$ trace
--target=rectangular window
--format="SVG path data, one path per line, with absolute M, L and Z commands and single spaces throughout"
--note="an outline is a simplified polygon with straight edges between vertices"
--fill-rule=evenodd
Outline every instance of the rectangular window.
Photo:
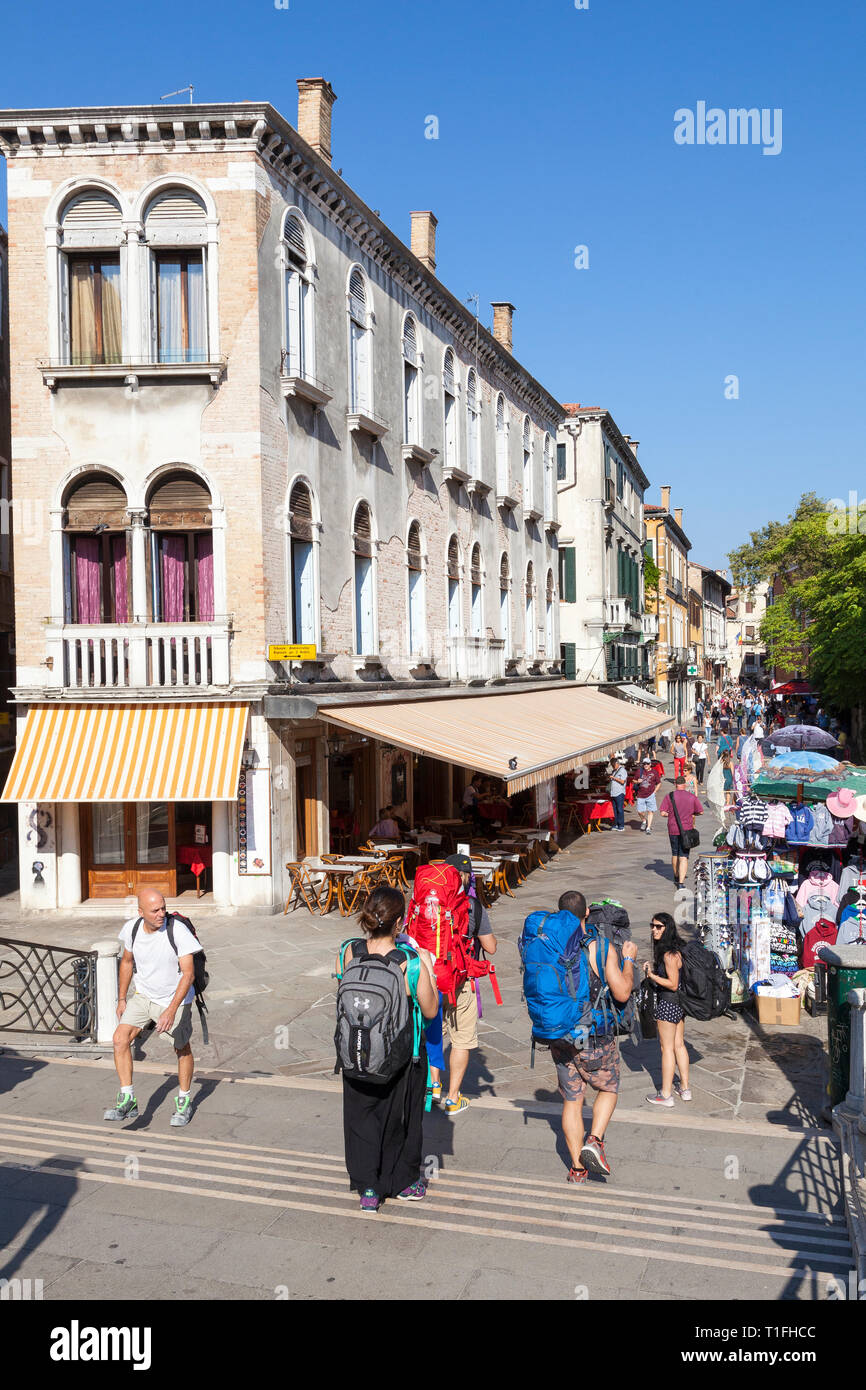
M 564 481 L 566 478 L 566 445 L 563 443 L 558 443 L 556 447 L 556 455 L 557 481 Z
M 293 641 L 298 644 L 315 644 L 315 624 L 313 570 L 314 560 L 312 543 L 293 539 L 291 543 L 293 578 Z
M 157 344 L 158 361 L 165 363 L 191 363 L 207 361 L 207 333 L 205 303 L 203 251 L 159 253 L 155 254 Z
M 72 365 L 93 365 L 120 362 L 122 338 L 119 256 L 69 256 L 68 271 L 70 359 Z
M 213 540 L 210 531 L 194 532 L 152 533 L 151 569 L 152 591 L 152 609 L 154 620 L 167 623 L 212 622 L 214 617 Z
M 576 602 L 576 551 L 574 547 L 562 547 L 559 552 L 559 589 L 562 602 L 571 603 Z

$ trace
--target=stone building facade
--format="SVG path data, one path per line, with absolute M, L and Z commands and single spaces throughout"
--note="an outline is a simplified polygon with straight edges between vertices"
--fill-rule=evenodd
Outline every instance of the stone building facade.
M 355 692 L 459 693 L 468 683 L 546 681 L 559 675 L 555 437 L 562 409 L 511 352 L 512 305 L 496 304 L 492 333 L 435 278 L 435 215 L 412 212 L 409 249 L 331 168 L 331 88 L 317 79 L 300 82 L 297 131 L 268 103 L 0 112 L 0 146 L 9 166 L 13 486 L 17 514 L 33 518 L 40 539 L 16 551 L 17 701 L 20 734 L 29 712 L 123 707 L 245 706 L 248 710 L 239 798 L 178 803 L 23 802 L 19 815 L 23 902 L 26 907 L 68 907 L 92 896 L 125 896 L 141 881 L 164 881 L 171 894 L 186 882 L 173 852 L 205 844 L 205 878 L 218 905 L 275 910 L 286 898 L 289 860 L 330 848 L 335 792 L 352 803 L 348 839 L 364 836 L 395 788 L 411 816 L 417 757 L 393 780 L 389 750 L 331 737 L 318 709 Z M 428 796 L 460 794 L 439 769 L 420 768 Z M 34 817 L 43 827 L 38 873 L 29 831 Z M 292 660 L 273 648 L 301 647 Z

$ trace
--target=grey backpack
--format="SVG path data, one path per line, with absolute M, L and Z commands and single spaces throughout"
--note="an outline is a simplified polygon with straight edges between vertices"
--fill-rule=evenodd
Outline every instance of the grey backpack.
M 385 955 L 369 954 L 364 940 L 343 942 L 338 956 L 337 1019 L 335 1034 L 336 1061 L 334 1071 L 356 1080 L 385 1085 L 411 1062 L 418 1064 L 421 1034 L 420 1010 L 416 998 L 420 961 L 416 952 L 407 947 L 398 947 Z M 346 951 L 350 945 L 354 954 L 351 961 L 345 966 Z M 413 993 L 411 999 L 406 992 L 406 978 Z M 404 958 L 408 964 L 405 977 L 401 967 Z

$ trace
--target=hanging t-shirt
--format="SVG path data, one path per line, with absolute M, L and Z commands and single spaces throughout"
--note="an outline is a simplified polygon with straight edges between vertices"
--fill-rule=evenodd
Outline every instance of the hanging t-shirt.
M 787 828 L 792 818 L 787 806 L 781 802 L 773 802 L 768 805 L 766 818 L 763 827 L 764 837 L 786 839 Z

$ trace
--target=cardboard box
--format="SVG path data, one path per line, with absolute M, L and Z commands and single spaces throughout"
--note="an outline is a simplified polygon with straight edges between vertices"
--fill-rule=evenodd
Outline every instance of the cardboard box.
M 756 998 L 758 1022 L 762 1025 L 778 1024 L 783 1025 L 796 1025 L 800 1024 L 801 1002 L 800 997 L 792 998 L 775 998 L 757 993 Z

